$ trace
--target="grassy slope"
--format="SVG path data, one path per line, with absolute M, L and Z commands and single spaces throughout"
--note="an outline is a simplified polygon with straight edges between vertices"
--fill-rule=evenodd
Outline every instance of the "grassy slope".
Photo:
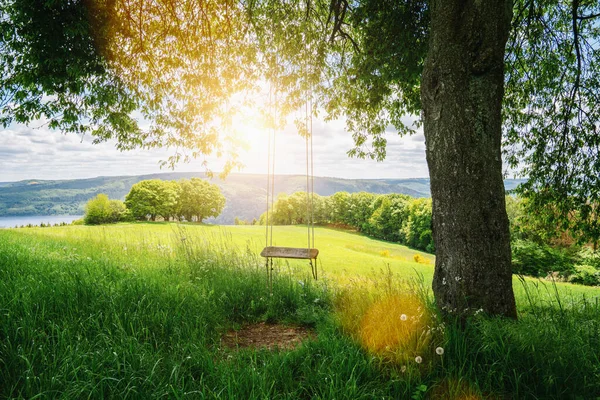
M 563 284 L 554 286 L 529 279 L 527 294 L 519 282 L 515 283 L 521 319 L 518 323 L 485 319 L 473 324 L 468 332 L 447 329 L 444 361 L 407 377 L 381 370 L 377 361 L 341 333 L 326 319 L 331 307 L 322 288 L 304 284 L 284 273 L 276 280 L 273 297 L 266 292 L 261 259 L 255 255 L 263 247 L 264 231 L 261 227 L 178 226 L 174 224 L 137 224 L 100 227 L 78 226 L 0 231 L 0 396 L 79 398 L 83 396 L 110 398 L 195 397 L 204 398 L 409 398 L 423 383 L 434 391 L 461 380 L 482 392 L 503 394 L 510 398 L 594 398 L 600 395 L 600 328 L 599 289 Z M 389 263 L 391 269 L 406 277 L 420 272 L 429 286 L 433 267 L 411 261 L 416 251 L 350 233 L 317 228 L 316 245 L 321 251 L 322 268 L 331 278 L 345 282 L 351 277 L 365 276 Z M 250 352 L 230 353 L 219 347 L 219 334 L 234 325 L 264 319 L 317 325 L 318 338 L 293 353 Z M 303 246 L 307 231 L 299 227 L 275 227 L 276 245 Z M 308 268 L 301 264 L 301 273 L 308 277 Z M 555 288 L 560 294 L 560 304 L 554 294 Z
M 173 223 L 147 223 L 145 224 L 124 224 L 97 227 L 79 226 L 72 226 L 57 228 L 39 228 L 16 230 L 26 235 L 40 235 L 78 241 L 85 243 L 93 242 L 108 245 L 117 250 L 139 246 L 150 249 L 155 245 L 163 245 L 176 246 L 183 235 L 193 241 L 204 241 L 227 248 L 232 246 L 242 249 L 248 248 L 253 254 L 259 254 L 265 243 L 265 227 L 257 226 L 180 225 Z M 320 250 L 319 261 L 320 275 L 344 282 L 356 276 L 365 276 L 385 270 L 389 266 L 392 272 L 406 278 L 414 278 L 420 273 L 428 286 L 432 279 L 435 256 L 400 245 L 373 239 L 353 232 L 317 227 L 315 231 L 315 247 Z M 297 226 L 275 226 L 273 233 L 273 244 L 277 246 L 303 247 L 307 245 L 307 227 Z M 600 296 L 600 288 L 561 283 L 555 284 L 560 293 L 568 298 L 586 296 Z M 552 283 L 526 278 L 530 286 L 542 288 L 535 296 L 546 293 L 549 298 L 554 296 Z M 515 276 L 514 287 L 518 302 L 523 304 L 528 301 L 522 284 Z M 295 267 L 304 267 L 308 265 L 304 261 L 286 260 L 279 263 L 288 263 Z M 414 255 L 420 255 L 428 264 L 414 262 Z

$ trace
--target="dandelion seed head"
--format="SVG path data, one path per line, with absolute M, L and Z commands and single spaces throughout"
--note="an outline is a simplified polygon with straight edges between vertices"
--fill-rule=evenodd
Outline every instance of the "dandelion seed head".
M 423 361 L 421 356 L 417 356 L 416 358 L 415 356 L 415 362 L 419 364 L 423 363 L 421 362 Z
M 435 351 L 436 351 L 436 354 L 441 356 L 442 355 L 444 354 L 444 349 L 441 347 L 437 347 Z
M 400 319 L 402 321 L 406 321 L 407 319 L 407 315 L 405 314 L 401 314 Z

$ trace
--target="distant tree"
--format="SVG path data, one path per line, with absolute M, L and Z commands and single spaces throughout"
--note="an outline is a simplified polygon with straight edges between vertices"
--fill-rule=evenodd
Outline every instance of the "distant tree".
M 111 199 L 109 204 L 111 213 L 110 222 L 117 222 L 122 221 L 125 217 L 127 210 L 125 205 L 123 201 L 115 199 Z
M 85 208 L 84 224 L 94 225 L 119 222 L 125 214 L 126 208 L 122 201 L 118 200 L 110 200 L 106 194 L 98 194 L 97 196 L 89 200 Z
M 347 192 L 337 192 L 330 197 L 330 218 L 331 222 L 339 224 L 351 224 L 350 219 L 349 213 L 350 203 L 350 194 Z
M 246 220 L 242 219 L 238 218 L 240 217 L 235 217 L 234 220 L 234 225 L 249 225 L 249 224 Z
M 195 218 L 197 222 L 201 222 L 206 218 L 219 216 L 225 205 L 226 199 L 222 194 L 218 186 L 210 183 L 205 180 L 198 178 L 192 178 L 189 180 L 184 179 L 179 181 L 180 191 L 180 207 L 179 214 L 183 216 L 189 223 Z
M 273 207 L 268 216 L 269 220 L 267 223 L 277 225 L 289 225 L 293 224 L 297 215 L 298 211 L 294 206 L 293 201 L 286 193 L 282 193 L 278 195 Z
M 408 245 L 415 248 L 424 250 L 433 253 L 435 250 L 432 231 L 432 203 L 431 199 L 425 199 L 421 198 L 411 200 L 408 205 L 407 222 L 403 225 L 402 232 L 404 236 L 404 242 Z
M 163 207 L 160 211 L 160 215 L 166 220 L 172 220 L 170 219 L 178 220 L 181 215 L 181 206 L 182 208 L 181 197 L 182 188 L 178 181 L 163 181 L 164 183 L 162 187 L 162 195 L 166 200 Z
M 411 199 L 410 196 L 394 194 L 380 196 L 374 203 L 374 210 L 369 222 L 369 234 L 382 239 L 396 242 L 401 241 L 401 228 L 407 222 L 408 212 L 408 205 Z
M 162 217 L 166 220 L 173 216 L 176 210 L 178 201 L 178 186 L 172 182 L 155 179 L 141 181 L 133 185 L 125 200 L 127 208 L 135 219 L 142 220 L 148 219 L 155 221 L 157 217 Z
M 289 196 L 289 206 L 291 209 L 292 219 L 291 224 L 306 224 L 310 218 L 310 213 L 309 202 L 310 196 L 306 192 L 302 191 L 298 191 Z
M 373 203 L 377 196 L 375 194 L 364 192 L 350 194 L 349 209 L 347 220 L 349 224 L 356 227 L 361 231 L 368 229 L 368 222 L 373 212 Z
M 315 193 L 312 197 L 312 202 L 313 222 L 316 224 L 325 224 L 329 222 L 330 208 L 330 198 L 326 196 L 321 196 Z

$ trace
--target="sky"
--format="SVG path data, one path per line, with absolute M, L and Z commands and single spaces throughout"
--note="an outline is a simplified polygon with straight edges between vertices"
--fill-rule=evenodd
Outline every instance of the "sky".
M 50 130 L 41 123 L 28 125 L 13 125 L 0 131 L 0 183 L 30 179 L 48 180 L 89 178 L 100 176 L 137 175 L 171 171 L 159 166 L 160 160 L 166 160 L 171 153 L 167 149 L 122 151 L 116 150 L 114 141 L 94 145 L 89 135 L 82 137 Z M 386 132 L 388 142 L 386 159 L 382 162 L 349 158 L 346 153 L 353 147 L 352 135 L 347 132 L 343 121 L 324 122 L 320 120 L 313 120 L 314 175 L 352 179 L 403 178 L 428 178 L 425 154 L 424 136 L 420 128 L 414 136 L 400 137 L 394 132 Z M 294 124 L 290 124 L 282 131 L 277 133 L 275 174 L 306 174 L 305 140 L 296 134 Z M 240 153 L 245 168 L 234 172 L 267 174 L 267 145 L 265 139 L 254 140 L 251 131 L 249 149 Z M 196 160 L 190 163 L 179 163 L 174 171 L 187 172 L 203 172 L 202 160 Z M 211 157 L 207 159 L 209 169 L 219 172 L 224 161 Z

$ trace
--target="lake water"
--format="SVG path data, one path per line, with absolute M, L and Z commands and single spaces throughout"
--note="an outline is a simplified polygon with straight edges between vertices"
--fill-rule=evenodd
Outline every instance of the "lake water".
M 40 225 L 41 223 L 48 224 L 59 224 L 63 222 L 70 223 L 75 220 L 83 217 L 84 216 L 62 215 L 51 215 L 49 216 L 24 216 L 4 217 L 0 217 L 0 228 L 9 228 L 17 226 L 32 224 L 33 225 Z

